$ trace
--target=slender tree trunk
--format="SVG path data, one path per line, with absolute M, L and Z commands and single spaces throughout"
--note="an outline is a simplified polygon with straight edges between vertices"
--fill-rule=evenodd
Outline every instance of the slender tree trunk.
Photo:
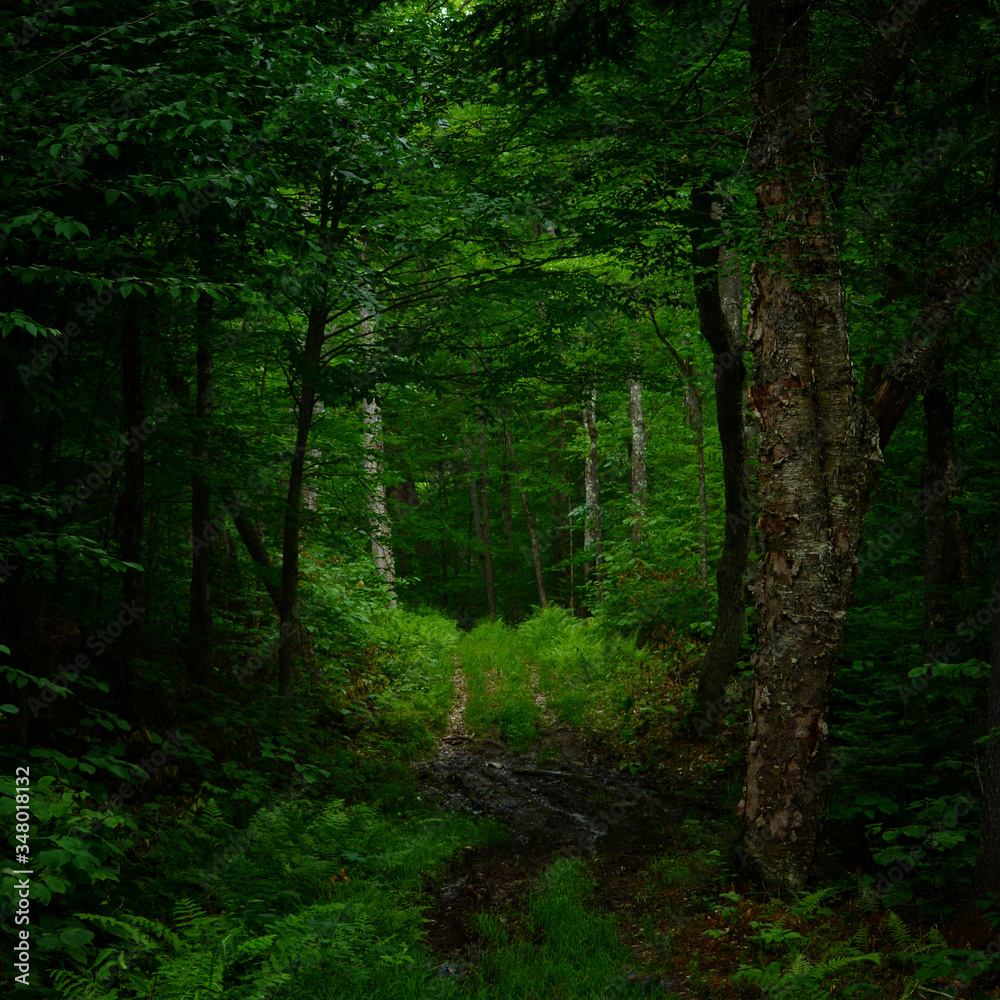
M 630 471 L 629 487 L 632 500 L 632 513 L 633 521 L 629 531 L 631 541 L 637 546 L 644 536 L 647 505 L 647 484 L 646 467 L 647 431 L 643 414 L 641 381 L 637 378 L 631 378 L 627 380 L 629 399 L 628 407 L 631 430 Z
M 548 451 L 547 460 L 549 481 L 551 485 L 550 502 L 549 533 L 551 538 L 550 563 L 554 567 L 551 578 L 555 601 L 565 601 L 572 608 L 572 526 L 566 515 L 570 507 L 570 497 L 565 460 L 565 422 L 562 413 L 553 413 L 556 404 L 550 398 L 545 405 L 551 415 L 548 421 Z M 567 548 L 570 552 L 567 559 Z
M 726 713 L 725 688 L 740 656 L 745 628 L 745 582 L 750 536 L 750 503 L 747 470 L 747 444 L 743 414 L 745 381 L 742 329 L 742 280 L 738 260 L 708 241 L 719 235 L 710 193 L 704 189 L 694 192 L 696 221 L 692 234 L 696 297 L 701 331 L 713 352 L 717 424 L 721 441 L 726 512 L 722 553 L 716 577 L 718 608 L 715 626 L 701 670 L 696 698 L 698 717 L 692 722 L 697 736 L 715 724 Z
M 539 596 L 540 605 L 544 610 L 548 606 L 537 526 L 531 511 L 527 492 L 522 486 L 519 491 L 521 503 L 525 516 L 530 538 L 532 554 Z M 504 431 L 506 445 L 516 475 L 521 481 L 521 469 L 517 459 L 509 424 L 505 420 Z
M 467 438 L 464 447 L 470 496 L 475 534 L 481 552 L 483 541 L 483 534 L 477 489 L 477 480 L 472 455 L 471 442 Z
M 491 616 L 496 615 L 495 582 L 491 543 L 491 521 L 488 491 L 488 456 L 484 412 L 481 404 L 476 402 L 476 414 L 478 429 L 478 443 L 480 458 L 480 471 L 478 479 L 473 487 L 474 474 L 470 448 L 466 450 L 470 479 L 470 486 L 477 536 L 481 545 L 482 557 L 482 568 L 486 600 L 487 614 Z M 474 375 L 479 370 L 474 357 L 471 362 L 471 370 Z M 477 506 L 477 493 L 481 504 Z
M 585 465 L 585 499 L 587 510 L 584 528 L 584 547 L 592 556 L 592 562 L 588 561 L 584 567 L 584 576 L 589 577 L 592 573 L 597 581 L 597 601 L 603 600 L 602 583 L 603 539 L 601 516 L 599 476 L 598 432 L 596 424 L 596 389 L 591 389 L 585 400 L 583 408 L 583 419 L 589 442 Z
M 978 856 L 973 879 L 974 898 L 981 898 L 988 893 L 1000 897 L 1000 601 L 995 599 L 1000 592 L 1000 518 L 998 518 L 992 611 L 991 669 L 988 692 L 987 727 L 994 737 L 986 746 L 982 781 L 984 796 Z
M 395 583 L 395 564 L 391 541 L 391 524 L 388 511 L 381 459 L 384 452 L 381 411 L 374 396 L 362 400 L 363 423 L 364 475 L 368 490 L 369 517 L 371 538 L 371 548 L 376 569 L 387 583 L 391 595 L 390 606 L 396 607 L 396 599 L 393 590 Z M 370 313 L 362 306 L 361 313 L 363 339 L 367 347 L 374 344 L 374 332 L 369 321 Z
M 316 305 L 309 312 L 301 383 L 298 400 L 295 444 L 290 466 L 284 518 L 282 552 L 280 616 L 282 635 L 294 635 L 298 632 L 297 607 L 299 568 L 299 539 L 305 460 L 316 399 L 314 381 L 325 336 L 326 312 L 325 305 Z M 285 697 L 292 691 L 294 677 L 295 641 L 285 641 L 280 644 L 278 655 L 278 694 Z
M 123 319 L 121 343 L 122 351 L 122 382 L 125 431 L 130 443 L 124 450 L 124 491 L 119 505 L 120 549 L 122 561 L 139 564 L 141 560 L 143 535 L 144 445 L 145 433 L 142 426 L 146 416 L 142 387 L 142 341 L 140 327 L 134 315 L 128 312 Z M 133 609 L 135 622 L 124 628 L 119 643 L 120 673 L 123 698 L 127 704 L 136 700 L 137 661 L 142 654 L 141 617 L 145 609 L 140 603 L 142 599 L 142 573 L 130 566 L 125 572 L 123 582 L 123 601 L 126 610 Z
M 659 327 L 654 310 L 650 307 L 649 312 L 657 336 L 673 357 L 685 385 L 684 403 L 686 419 L 696 428 L 696 452 L 699 475 L 700 541 L 700 574 L 702 586 L 707 586 L 708 578 L 707 549 L 708 516 L 707 507 L 703 423 L 703 410 L 701 396 L 696 384 L 693 364 L 690 360 L 682 358 Z
M 512 496 L 510 480 L 510 471 L 505 461 L 502 466 L 501 483 L 502 525 L 504 543 L 505 579 L 508 613 L 511 622 L 516 624 L 519 619 L 519 610 L 517 597 L 515 589 L 515 564 L 513 546 Z
M 211 582 L 213 538 L 207 536 L 211 514 L 211 487 L 206 475 L 196 474 L 192 481 L 191 524 L 192 544 L 192 568 L 189 607 L 189 674 L 197 683 L 205 683 L 210 676 L 213 660 L 213 626 L 211 608 Z M 198 336 L 193 458 L 196 470 L 203 470 L 209 461 L 210 443 L 210 422 L 213 410 L 213 358 L 210 339 L 213 299 L 204 292 L 198 302 Z
M 935 644 L 934 634 L 952 627 L 955 616 L 951 597 L 955 588 L 968 586 L 972 580 L 971 563 L 967 538 L 960 512 L 953 503 L 957 493 L 957 471 L 954 441 L 954 418 L 955 404 L 939 372 L 927 389 L 924 396 L 926 436 L 926 455 L 922 473 L 922 491 L 924 499 L 924 625 L 925 647 L 930 650 Z
M 233 524 L 252 561 L 258 568 L 260 572 L 259 576 L 277 613 L 280 617 L 282 607 L 280 570 L 274 566 L 257 523 L 240 512 L 239 507 L 234 504 L 232 515 Z M 307 662 L 314 662 L 315 657 L 308 634 L 300 625 L 297 614 L 294 619 L 294 632 L 292 641 L 295 654 Z
M 486 434 L 481 412 L 479 414 L 480 424 L 479 436 L 480 458 L 479 492 L 481 499 L 483 554 L 484 562 L 483 567 L 487 609 L 487 613 L 491 616 L 496 614 L 495 582 L 491 543 L 491 520 L 488 491 L 489 475 Z
M 700 513 L 700 578 L 702 587 L 708 587 L 708 566 L 707 545 L 708 521 L 703 423 L 703 410 L 701 396 L 694 384 L 692 364 L 688 359 L 685 364 L 689 379 L 688 408 L 696 433 L 696 450 L 698 469 L 699 503 Z

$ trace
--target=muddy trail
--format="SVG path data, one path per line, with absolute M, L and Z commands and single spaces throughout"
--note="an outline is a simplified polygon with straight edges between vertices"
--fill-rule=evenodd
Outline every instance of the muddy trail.
M 689 774 L 634 775 L 618 768 L 596 738 L 575 727 L 561 723 L 543 709 L 543 719 L 531 748 L 519 753 L 499 739 L 473 736 L 462 721 L 466 701 L 463 674 L 456 672 L 456 698 L 435 758 L 414 765 L 422 797 L 444 811 L 461 811 L 499 821 L 511 832 L 511 844 L 502 848 L 467 848 L 455 858 L 444 878 L 429 890 L 435 904 L 427 911 L 429 947 L 439 956 L 441 974 L 461 975 L 474 965 L 480 946 L 475 929 L 474 913 L 516 913 L 541 873 L 560 856 L 589 858 L 589 872 L 596 881 L 595 900 L 601 907 L 616 914 L 625 944 L 630 945 L 629 920 L 644 879 L 643 870 L 669 847 L 681 822 L 713 813 L 713 808 L 680 801 L 674 791 Z M 677 984 L 654 984 L 665 990 Z

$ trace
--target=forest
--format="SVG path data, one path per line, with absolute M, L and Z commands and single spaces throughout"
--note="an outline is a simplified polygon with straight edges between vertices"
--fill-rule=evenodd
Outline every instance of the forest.
M 0 442 L 0 811 L 3 821 L 0 982 L 14 996 L 76 1000 L 504 1000 L 1000 998 L 1000 360 L 993 340 L 1000 325 L 1000 10 L 994 0 L 352 0 L 11 0 L 0 13 Z

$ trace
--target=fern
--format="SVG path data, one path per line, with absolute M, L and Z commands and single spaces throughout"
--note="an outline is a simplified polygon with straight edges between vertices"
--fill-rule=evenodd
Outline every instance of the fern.
M 76 915 L 79 919 L 92 921 L 103 930 L 120 937 L 143 950 L 155 951 L 163 947 L 176 948 L 180 946 L 180 938 L 159 921 L 129 913 L 124 914 L 120 917 L 82 913 Z
M 904 955 L 910 954 L 918 945 L 917 940 L 901 918 L 893 910 L 888 910 L 886 914 L 886 921 L 889 938 L 895 952 Z
M 94 971 L 87 973 L 62 969 L 53 972 L 53 979 L 61 1000 L 119 1000 L 120 995 L 116 987 L 117 977 L 108 977 L 96 967 Z
M 821 905 L 824 901 L 833 896 L 837 895 L 838 889 L 827 887 L 816 890 L 808 894 L 801 896 L 791 908 L 791 912 L 799 916 L 811 917 L 820 916 L 832 916 L 832 911 Z
M 849 943 L 850 947 L 858 951 L 862 951 L 869 946 L 869 938 L 867 925 L 860 922 Z

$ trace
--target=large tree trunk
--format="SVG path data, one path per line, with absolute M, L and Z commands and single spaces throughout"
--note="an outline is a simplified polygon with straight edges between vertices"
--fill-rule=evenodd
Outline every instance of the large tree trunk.
M 998 519 L 992 609 L 991 669 L 988 692 L 987 727 L 994 737 L 986 746 L 982 783 L 984 796 L 978 857 L 973 879 L 974 899 L 989 893 L 1000 897 L 1000 602 L 994 598 L 1000 591 L 1000 519 Z
M 834 231 L 828 216 L 829 192 L 822 164 L 812 147 L 812 121 L 808 74 L 811 31 L 808 3 L 750 0 L 751 64 L 757 118 L 750 147 L 751 168 L 758 179 L 756 191 L 763 258 L 752 268 L 750 341 L 755 362 L 751 401 L 759 421 L 760 497 L 764 554 L 754 593 L 760 620 L 759 646 L 755 655 L 748 770 L 740 812 L 744 830 L 744 855 L 771 891 L 799 890 L 811 875 L 821 847 L 821 815 L 825 805 L 826 721 L 834 664 L 850 597 L 854 561 L 875 466 L 882 461 L 874 429 L 857 403 Z
M 309 312 L 301 382 L 298 400 L 295 444 L 290 465 L 283 529 L 281 580 L 281 592 L 279 614 L 283 636 L 297 634 L 297 603 L 299 568 L 299 541 L 304 472 L 308 441 L 316 399 L 314 382 L 325 336 L 326 310 L 325 305 L 316 305 Z M 278 695 L 285 696 L 291 692 L 294 678 L 294 663 L 296 643 L 284 640 L 280 646 L 278 654 Z
M 584 526 L 584 548 L 588 555 L 588 560 L 584 565 L 583 571 L 586 579 L 593 573 L 597 580 L 597 597 L 599 602 L 602 598 L 601 578 L 603 555 L 603 543 L 599 489 L 599 472 L 598 433 L 596 423 L 596 389 L 592 389 L 586 396 L 583 407 L 583 420 L 588 439 L 588 447 L 585 463 L 585 501 L 587 509 Z
M 544 609 L 548 606 L 537 526 L 531 511 L 527 493 L 522 484 L 519 491 L 521 503 L 524 512 L 529 533 L 533 561 L 540 602 L 540 606 Z M 515 473 L 520 481 L 521 475 L 521 469 L 517 459 L 509 424 L 505 420 L 504 425 L 505 442 Z
M 143 426 L 146 416 L 142 387 L 141 330 L 135 317 L 130 311 L 123 319 L 121 343 L 122 351 L 122 379 L 125 431 L 128 444 L 125 448 L 124 468 L 125 478 L 124 491 L 119 503 L 118 517 L 121 560 L 138 565 L 141 560 L 143 535 L 144 443 L 149 431 Z M 124 628 L 119 645 L 120 675 L 123 698 L 127 704 L 135 699 L 136 661 L 141 657 L 142 575 L 138 569 L 127 567 L 123 581 L 123 602 L 125 609 L 133 609 L 134 623 Z
M 747 469 L 747 446 L 743 414 L 745 377 L 742 329 L 742 278 L 737 260 L 712 243 L 720 236 L 709 191 L 702 189 L 694 193 L 696 220 L 692 233 L 696 296 L 701 332 L 713 352 L 717 422 L 722 450 L 725 503 L 725 522 L 722 552 L 716 578 L 718 601 L 716 623 L 700 673 L 696 701 L 698 715 L 693 724 L 697 736 L 715 724 L 726 712 L 725 686 L 735 668 L 742 646 L 745 624 L 745 581 L 750 535 L 750 508 Z
M 631 541 L 636 545 L 640 543 L 644 535 L 647 506 L 647 481 L 646 468 L 647 430 L 644 420 L 642 400 L 642 383 L 637 377 L 627 379 L 629 398 L 628 408 L 631 433 L 629 490 L 632 501 L 632 523 L 629 530 Z
M 939 371 L 924 393 L 924 406 L 926 433 L 926 455 L 922 473 L 922 488 L 924 516 L 924 626 L 925 648 L 930 649 L 935 647 L 935 633 L 951 629 L 954 623 L 954 608 L 951 598 L 955 588 L 968 586 L 972 581 L 972 575 L 968 541 L 960 512 L 953 503 L 957 493 L 957 470 L 954 441 L 954 418 L 955 404 Z
M 211 574 L 214 532 L 209 536 L 211 488 L 208 478 L 199 472 L 193 477 L 191 510 L 192 562 L 189 605 L 189 674 L 197 683 L 205 683 L 210 676 L 213 659 L 213 625 L 211 611 Z M 209 423 L 212 415 L 213 365 L 210 337 L 213 299 L 204 292 L 198 302 L 198 332 L 196 390 L 194 421 L 194 442 L 192 454 L 196 470 L 203 470 L 209 460 L 210 438 Z
M 814 126 L 808 81 L 810 33 L 809 4 L 774 0 L 750 0 L 752 90 L 757 113 L 749 154 L 755 176 L 762 258 L 752 267 L 750 340 L 755 359 L 751 403 L 760 422 L 760 520 L 764 552 L 755 587 L 760 639 L 755 658 L 747 780 L 739 809 L 744 829 L 743 855 L 771 890 L 799 889 L 818 860 L 827 787 L 826 720 L 835 659 L 847 614 L 863 522 L 881 463 L 881 452 L 910 402 L 927 387 L 943 332 L 984 268 L 984 249 L 955 251 L 954 265 L 938 270 L 914 322 L 914 334 L 873 392 L 871 415 L 858 402 L 848 334 L 825 165 L 813 147 Z M 875 98 L 861 113 L 877 109 Z

